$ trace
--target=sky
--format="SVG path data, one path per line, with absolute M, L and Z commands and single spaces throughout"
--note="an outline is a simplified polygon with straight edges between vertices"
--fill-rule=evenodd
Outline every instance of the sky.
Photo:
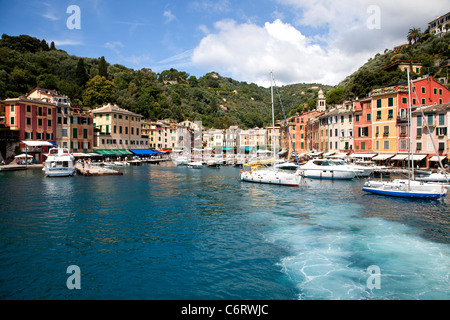
M 0 0 L 0 10 L 5 18 L 0 27 L 0 33 L 15 36 L 24 34 L 55 43 L 56 47 L 76 56 L 95 58 L 103 56 L 110 64 L 120 64 L 133 69 L 149 68 L 158 73 L 173 68 L 200 77 L 209 72 L 218 72 L 221 76 L 269 87 L 272 71 L 277 85 L 300 83 L 316 83 L 336 85 L 377 54 L 406 42 L 407 32 L 414 27 L 425 31 L 430 21 L 450 11 L 450 0 L 240 0 L 44 0 Z

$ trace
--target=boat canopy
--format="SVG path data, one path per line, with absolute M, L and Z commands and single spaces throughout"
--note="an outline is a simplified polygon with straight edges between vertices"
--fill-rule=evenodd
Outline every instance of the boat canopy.
M 148 149 L 130 149 L 130 151 L 136 155 L 141 156 L 149 156 L 159 154 L 159 152 L 154 150 Z

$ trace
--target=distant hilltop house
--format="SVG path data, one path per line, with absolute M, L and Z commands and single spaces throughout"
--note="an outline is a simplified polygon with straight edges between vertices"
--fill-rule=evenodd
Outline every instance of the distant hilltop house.
M 447 33 L 450 28 L 450 12 L 448 12 L 448 13 L 442 16 L 438 17 L 434 20 L 428 23 L 429 27 L 430 33 L 435 35 L 437 36 L 441 36 Z
M 411 60 L 397 60 L 381 68 L 383 70 L 388 70 L 396 68 L 398 68 L 403 71 L 406 71 L 408 68 L 410 73 L 413 72 L 417 74 L 420 74 L 423 64 L 417 61 Z

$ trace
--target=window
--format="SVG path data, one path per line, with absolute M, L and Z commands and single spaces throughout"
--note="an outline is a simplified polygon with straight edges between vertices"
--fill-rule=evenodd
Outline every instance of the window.
M 26 118 L 26 123 L 27 125 L 31 125 L 31 118 Z
M 349 121 L 351 124 L 352 120 L 353 122 L 352 115 L 349 115 Z
M 384 130 L 383 134 L 385 135 L 389 135 L 389 126 L 384 126 Z
M 427 99 L 423 98 L 421 100 L 422 105 L 425 105 L 426 104 L 426 100 Z
M 417 137 L 421 137 L 422 135 L 422 128 L 417 128 Z
M 439 125 L 445 125 L 445 114 L 439 114 Z
M 29 105 L 27 105 L 27 112 L 31 112 L 31 106 Z
M 73 128 L 73 132 L 72 137 L 76 139 L 78 138 L 78 129 L 77 128 Z
M 440 136 L 444 136 L 447 135 L 447 127 L 439 127 L 437 128 L 436 129 L 436 135 Z
M 416 147 L 416 148 L 418 151 L 422 150 L 422 143 L 421 142 L 417 142 Z
M 405 104 L 409 103 L 408 102 L 407 98 L 405 97 L 402 98 L 402 103 Z
M 394 99 L 395 98 L 391 97 L 389 98 L 388 99 L 388 105 L 389 107 L 394 106 Z
M 63 137 L 67 137 L 67 129 L 62 129 L 62 135 Z
M 429 126 L 432 126 L 433 124 L 433 115 L 428 115 L 427 118 L 427 122 Z
M 83 129 L 83 138 L 86 139 L 88 138 L 88 129 Z
M 10 105 L 10 112 L 14 112 L 14 105 Z
M 52 126 L 52 121 L 50 120 L 47 121 L 47 126 L 50 127 Z
M 367 116 L 367 121 L 371 121 L 371 113 L 368 113 Z
M 14 117 L 10 117 L 10 124 L 13 125 L 14 125 L 15 119 Z
M 344 123 L 344 116 L 342 114 L 341 119 L 341 123 Z
M 389 140 L 384 140 L 383 142 L 384 146 L 384 150 L 389 150 Z
M 378 139 L 376 142 L 376 150 L 379 150 L 380 148 L 380 144 L 379 146 L 380 142 Z
M 422 126 L 422 117 L 423 116 L 419 115 L 417 117 L 417 126 Z
M 444 151 L 445 149 L 445 143 L 441 142 L 440 141 L 438 150 L 440 151 Z
M 389 109 L 388 112 L 388 119 L 392 119 L 394 115 L 394 110 L 393 109 Z
M 381 108 L 382 106 L 382 100 L 381 99 L 377 99 L 377 108 Z
M 407 140 L 403 140 L 405 139 L 401 140 L 400 141 L 400 149 L 405 150 L 407 149 Z
M 375 119 L 380 120 L 381 120 L 382 116 L 382 115 L 381 111 L 377 111 L 377 118 Z
M 426 88 L 425 87 L 421 87 L 422 93 L 426 93 Z
M 42 119 L 38 119 L 38 126 L 42 126 Z
M 355 122 L 359 122 L 360 120 L 360 115 L 355 115 Z

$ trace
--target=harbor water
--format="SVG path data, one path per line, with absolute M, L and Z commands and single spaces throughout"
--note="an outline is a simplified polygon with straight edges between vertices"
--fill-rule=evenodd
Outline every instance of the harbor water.
M 182 299 L 272 300 L 397 299 L 450 299 L 450 199 L 436 201 L 390 198 L 364 193 L 361 189 L 365 180 L 357 179 L 350 181 L 308 180 L 307 188 L 298 188 L 247 183 L 239 181 L 239 169 L 231 167 L 194 169 L 167 164 L 122 167 L 123 176 L 46 178 L 40 169 L 0 173 L 0 299 Z M 77 265 L 80 271 L 80 289 L 69 290 L 67 267 Z

